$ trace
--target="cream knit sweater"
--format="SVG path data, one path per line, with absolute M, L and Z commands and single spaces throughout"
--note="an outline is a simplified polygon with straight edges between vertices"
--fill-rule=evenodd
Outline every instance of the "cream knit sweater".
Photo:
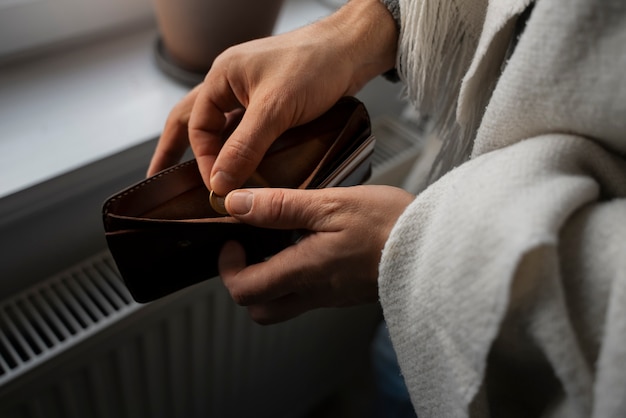
M 401 31 L 397 66 L 411 100 L 428 110 L 444 112 L 439 125 L 462 155 L 471 153 L 471 159 L 446 174 L 420 193 L 398 221 L 384 249 L 380 267 L 379 290 L 385 317 L 411 397 L 420 418 L 477 416 L 624 417 L 626 413 L 626 5 L 623 0 L 538 0 L 511 59 L 504 63 L 517 15 L 527 7 L 528 0 L 400 0 Z

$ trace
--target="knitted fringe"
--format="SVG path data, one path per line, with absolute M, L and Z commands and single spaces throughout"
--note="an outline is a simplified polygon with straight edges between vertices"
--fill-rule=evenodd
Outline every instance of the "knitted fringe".
M 465 7 L 456 3 L 464 0 L 400 0 L 400 15 L 402 20 L 397 67 L 401 78 L 405 81 L 405 94 L 421 114 L 428 115 L 433 130 L 443 140 L 442 149 L 435 161 L 431 170 L 430 180 L 434 181 L 446 172 L 468 159 L 471 152 L 472 144 L 479 121 L 462 126 L 457 122 L 456 111 L 462 80 L 470 65 L 477 47 L 479 33 L 467 19 L 467 15 L 461 16 L 461 10 Z

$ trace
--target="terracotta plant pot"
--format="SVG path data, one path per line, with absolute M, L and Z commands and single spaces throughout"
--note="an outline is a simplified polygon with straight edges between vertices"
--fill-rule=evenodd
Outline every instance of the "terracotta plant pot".
M 160 58 L 170 67 L 176 67 L 183 73 L 202 75 L 206 73 L 217 55 L 229 47 L 246 41 L 271 35 L 284 0 L 153 0 L 160 34 L 159 51 Z M 170 73 L 174 70 L 169 68 Z

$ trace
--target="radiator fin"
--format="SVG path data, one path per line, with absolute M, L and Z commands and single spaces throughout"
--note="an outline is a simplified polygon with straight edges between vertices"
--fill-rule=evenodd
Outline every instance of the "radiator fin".
M 67 271 L 0 303 L 0 386 L 5 382 L 41 363 L 60 350 L 65 349 L 98 331 L 110 323 L 135 310 L 138 306 L 132 299 L 122 282 L 109 253 L 105 252 Z
M 413 131 L 409 126 L 395 119 L 387 117 L 382 117 L 375 120 L 372 127 L 373 132 L 376 137 L 376 145 L 372 159 L 372 165 L 375 170 L 387 167 L 394 164 L 395 161 L 404 156 L 413 149 L 421 148 L 422 144 L 421 136 L 417 130 Z

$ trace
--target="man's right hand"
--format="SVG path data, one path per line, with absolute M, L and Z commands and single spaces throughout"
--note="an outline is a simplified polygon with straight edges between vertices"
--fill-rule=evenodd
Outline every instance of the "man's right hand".
M 379 0 L 353 0 L 329 17 L 289 33 L 248 42 L 228 49 L 217 58 L 202 84 L 193 89 L 171 112 L 150 165 L 149 175 L 174 164 L 190 144 L 197 161 L 205 184 L 219 195 L 223 195 L 240 186 L 254 171 L 272 142 L 287 129 L 311 121 L 326 111 L 342 96 L 355 94 L 366 82 L 394 65 L 397 38 L 398 34 L 392 17 Z M 243 112 L 243 118 L 230 134 L 229 122 L 236 118 L 232 115 Z

